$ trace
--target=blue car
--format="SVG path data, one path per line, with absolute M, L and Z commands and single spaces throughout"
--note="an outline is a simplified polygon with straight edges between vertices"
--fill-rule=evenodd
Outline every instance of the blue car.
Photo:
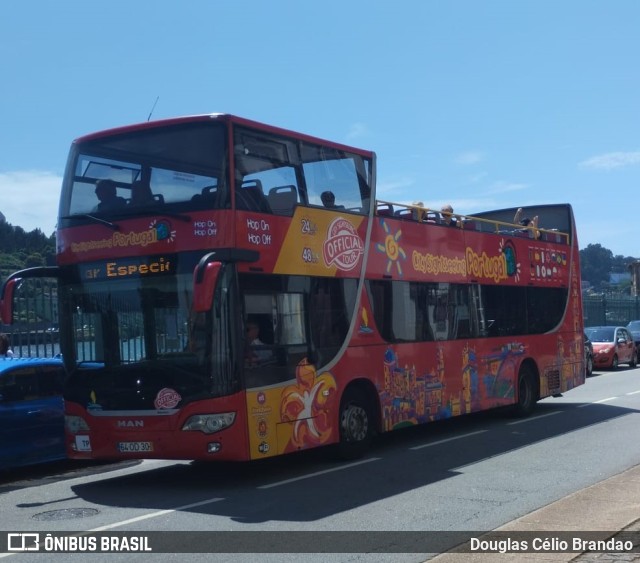
M 62 394 L 64 371 L 62 360 L 57 358 L 13 358 L 0 360 L 0 470 L 34 464 L 66 459 L 64 436 L 64 414 Z

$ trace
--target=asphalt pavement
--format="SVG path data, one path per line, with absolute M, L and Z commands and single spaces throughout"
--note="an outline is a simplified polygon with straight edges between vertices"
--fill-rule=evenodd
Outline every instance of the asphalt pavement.
M 438 555 L 428 561 L 438 563 L 480 563 L 542 561 L 550 563 L 640 562 L 640 464 L 622 473 L 579 491 L 506 524 L 495 530 L 501 537 L 530 538 L 529 532 L 542 539 L 554 537 L 561 532 L 575 532 L 575 536 L 585 536 L 585 532 L 610 532 L 603 535 L 603 539 L 619 539 L 618 544 L 623 541 L 634 541 L 633 552 L 602 551 L 568 552 L 524 552 L 504 553 L 450 552 Z

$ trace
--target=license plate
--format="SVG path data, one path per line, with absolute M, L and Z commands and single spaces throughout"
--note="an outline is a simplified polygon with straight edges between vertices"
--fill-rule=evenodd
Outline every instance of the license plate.
M 130 453 L 149 452 L 153 451 L 153 442 L 119 442 L 118 445 L 118 451 L 122 453 Z
M 83 452 L 91 452 L 92 450 L 89 436 L 85 436 L 77 435 L 75 438 L 76 450 Z

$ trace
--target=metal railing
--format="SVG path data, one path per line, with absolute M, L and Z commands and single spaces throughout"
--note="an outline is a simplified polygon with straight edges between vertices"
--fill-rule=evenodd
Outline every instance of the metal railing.
M 456 226 L 462 229 L 500 234 L 507 233 L 554 242 L 569 244 L 570 234 L 553 229 L 547 229 L 531 225 L 526 227 L 515 223 L 456 213 L 451 214 L 456 220 Z M 437 210 L 415 204 L 406 204 L 381 200 L 376 200 L 376 216 L 391 217 L 398 219 L 407 219 L 422 223 L 441 223 L 442 212 Z
M 624 326 L 633 320 L 640 320 L 640 297 L 618 296 L 614 297 L 601 295 L 597 296 L 587 296 L 583 297 L 583 304 L 584 320 L 585 326 Z
M 15 357 L 53 357 L 60 353 L 59 344 L 57 281 L 49 278 L 24 280 L 25 289 L 20 288 L 22 297 L 16 301 L 14 312 L 14 322 L 10 325 L 0 325 L 0 332 L 7 334 Z

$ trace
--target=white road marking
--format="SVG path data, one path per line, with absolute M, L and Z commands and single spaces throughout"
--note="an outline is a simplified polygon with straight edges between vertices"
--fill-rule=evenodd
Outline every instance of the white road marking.
M 224 498 L 215 497 L 210 499 L 177 507 L 170 509 L 150 513 L 126 520 L 88 530 L 87 532 L 98 532 L 115 528 L 148 519 L 179 511 L 185 510 L 204 505 L 210 504 L 224 500 Z
M 369 458 L 364 460 L 348 464 L 342 465 L 329 469 L 312 473 L 289 479 L 256 487 L 259 489 L 267 489 L 288 484 L 294 482 L 311 478 L 321 475 L 354 467 L 362 464 L 380 460 L 382 458 Z
M 418 446 L 410 447 L 412 448 L 408 448 L 412 450 L 417 450 L 437 445 L 448 442 L 467 437 L 487 432 L 487 430 L 480 430 L 478 431 L 472 432 L 457 436 L 452 437 L 429 443 Z
M 612 401 L 617 399 L 619 397 L 613 396 L 615 397 L 611 397 L 603 399 L 596 401 L 593 402 L 593 404 L 598 404 L 607 402 Z
M 553 411 L 551 412 L 539 415 L 534 417 L 530 417 L 514 421 L 507 423 L 507 425 L 515 425 L 533 421 L 547 417 L 559 414 L 564 411 Z

